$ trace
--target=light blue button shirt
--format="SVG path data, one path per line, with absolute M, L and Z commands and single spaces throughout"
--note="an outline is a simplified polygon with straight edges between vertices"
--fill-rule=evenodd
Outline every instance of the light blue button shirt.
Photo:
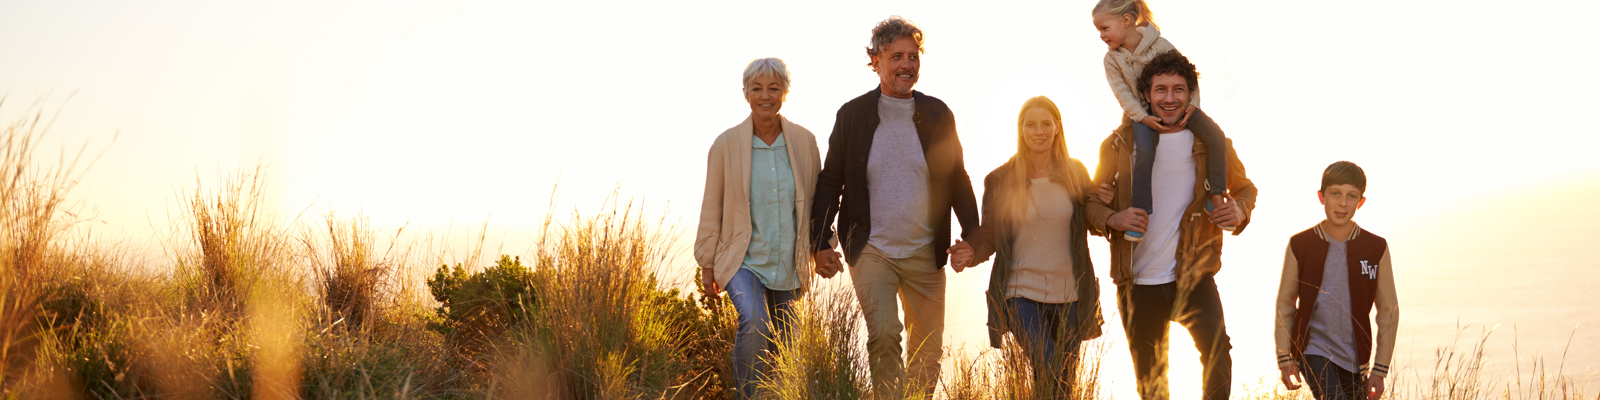
M 796 234 L 795 205 L 795 183 L 784 136 L 780 133 L 771 145 L 764 144 L 758 137 L 752 138 L 750 186 L 750 213 L 753 226 L 750 243 L 741 268 L 751 270 L 767 288 L 773 290 L 794 290 L 799 288 L 799 282 L 794 269 Z

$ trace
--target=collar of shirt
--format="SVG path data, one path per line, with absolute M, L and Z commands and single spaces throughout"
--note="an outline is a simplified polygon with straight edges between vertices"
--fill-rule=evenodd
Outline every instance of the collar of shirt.
M 758 149 L 773 149 L 786 147 L 784 135 L 780 131 L 780 133 L 771 145 L 766 144 L 758 137 L 754 137 L 752 141 L 752 147 Z

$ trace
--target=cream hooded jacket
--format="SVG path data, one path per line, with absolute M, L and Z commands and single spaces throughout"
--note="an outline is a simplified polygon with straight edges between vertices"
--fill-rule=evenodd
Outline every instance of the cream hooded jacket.
M 1159 30 L 1149 26 L 1136 27 L 1142 36 L 1141 42 L 1133 51 L 1123 48 L 1110 51 L 1106 54 L 1104 61 L 1107 78 L 1114 95 L 1124 111 L 1127 118 L 1139 122 L 1149 115 L 1143 98 L 1138 92 L 1136 84 L 1145 66 L 1156 56 L 1165 52 L 1175 50 L 1175 46 L 1161 36 Z M 1198 88 L 1192 88 L 1190 104 L 1200 108 L 1200 98 Z

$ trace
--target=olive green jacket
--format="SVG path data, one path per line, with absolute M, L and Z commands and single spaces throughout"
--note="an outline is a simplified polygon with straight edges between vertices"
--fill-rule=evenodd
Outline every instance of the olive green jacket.
M 1000 348 L 1003 334 L 1011 331 L 1009 323 L 1015 319 L 1003 313 L 1012 312 L 1006 307 L 1005 298 L 1014 256 L 1012 252 L 1017 223 L 1004 208 L 1009 196 L 1024 195 L 1025 191 L 1015 187 L 1011 178 L 1013 159 L 987 175 L 984 181 L 984 192 L 982 204 L 981 224 L 976 234 L 969 238 L 974 252 L 973 264 L 981 263 L 993 255 L 994 259 L 989 287 L 985 295 L 988 308 L 989 337 L 991 346 Z M 1068 230 L 1071 243 L 1062 243 L 1072 247 L 1072 266 L 1078 294 L 1076 303 L 1079 339 L 1089 340 L 1100 336 L 1103 323 L 1099 302 L 1100 290 L 1087 246 L 1086 209 L 1084 199 L 1063 199 L 1075 203 L 1070 226 L 1061 227 Z M 1051 176 L 1052 181 L 1064 181 L 1061 177 Z M 1053 332 L 1058 338 L 1067 332 Z

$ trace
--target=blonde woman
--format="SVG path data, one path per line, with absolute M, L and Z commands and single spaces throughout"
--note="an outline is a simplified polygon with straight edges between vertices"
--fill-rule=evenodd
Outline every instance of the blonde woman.
M 789 73 L 782 59 L 766 58 L 751 61 L 743 75 L 743 92 L 751 111 L 749 118 L 720 134 L 710 148 L 703 202 L 694 251 L 706 295 L 715 298 L 724 289 L 738 312 L 738 329 L 735 337 L 733 364 L 736 385 L 741 398 L 757 398 L 757 382 L 766 369 L 761 353 L 772 349 L 772 338 L 781 337 L 792 317 L 791 304 L 808 286 L 810 277 L 808 220 L 812 195 L 820 167 L 820 156 L 813 133 L 779 115 L 789 87 Z
M 990 344 L 999 349 L 1002 335 L 1010 331 L 1027 352 L 1035 379 L 1036 398 L 1067 398 L 1072 391 L 1080 342 L 1100 335 L 1099 289 L 1087 247 L 1086 196 L 1093 194 L 1092 183 L 1085 165 L 1070 156 L 1065 145 L 1060 111 L 1051 100 L 1041 95 L 1025 101 L 1018 118 L 1017 152 L 1009 161 L 986 176 L 982 208 L 982 224 L 970 242 L 958 243 L 950 251 L 957 272 L 995 256 L 987 295 Z

